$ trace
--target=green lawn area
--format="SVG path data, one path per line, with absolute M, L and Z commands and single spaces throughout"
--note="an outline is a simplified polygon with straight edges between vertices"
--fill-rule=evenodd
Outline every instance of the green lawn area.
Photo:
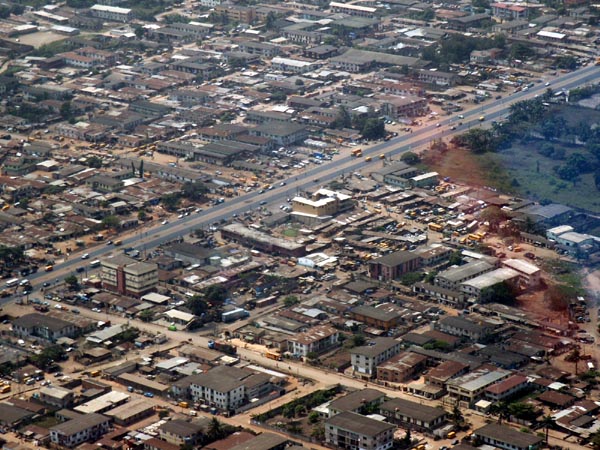
M 298 236 L 298 230 L 291 228 L 289 228 L 284 231 L 283 230 L 283 235 L 287 237 L 294 238 Z
M 518 190 L 523 196 L 565 204 L 569 206 L 583 208 L 593 212 L 600 212 L 600 196 L 594 182 L 592 173 L 582 175 L 580 181 L 575 184 L 559 179 L 552 168 L 563 163 L 563 161 L 553 160 L 540 154 L 538 149 L 545 143 L 539 140 L 525 144 L 514 144 L 509 150 L 503 150 L 495 155 L 509 174 L 510 179 L 516 179 L 519 185 Z M 557 143 L 551 143 L 556 147 L 564 148 L 566 157 L 575 152 L 581 153 L 587 157 L 594 158 L 582 147 L 575 147 L 563 146 Z

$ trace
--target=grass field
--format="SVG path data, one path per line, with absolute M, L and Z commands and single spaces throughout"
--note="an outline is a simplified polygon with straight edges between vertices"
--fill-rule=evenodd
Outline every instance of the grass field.
M 540 141 L 535 141 L 527 144 L 515 144 L 510 149 L 502 151 L 492 157 L 497 158 L 499 163 L 507 171 L 507 176 L 511 181 L 515 179 L 518 183 L 517 191 L 522 195 L 539 201 L 546 200 L 575 207 L 583 208 L 594 212 L 600 212 L 600 197 L 594 183 L 593 174 L 583 174 L 579 182 L 575 183 L 562 180 L 556 175 L 553 169 L 556 165 L 561 165 L 563 161 L 552 160 L 540 154 L 539 149 L 544 143 Z M 572 153 L 577 152 L 581 153 L 588 158 L 594 158 L 581 147 L 569 147 L 554 143 L 555 148 L 560 147 L 564 149 L 567 157 Z

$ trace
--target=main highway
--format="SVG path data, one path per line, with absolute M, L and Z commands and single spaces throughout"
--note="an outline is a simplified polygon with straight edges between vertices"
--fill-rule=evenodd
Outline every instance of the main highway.
M 355 158 L 348 154 L 341 154 L 318 166 L 312 168 L 297 176 L 291 176 L 284 180 L 285 185 L 274 185 L 272 189 L 261 192 L 251 192 L 234 198 L 200 213 L 186 216 L 173 222 L 144 229 L 122 239 L 123 247 L 132 247 L 142 252 L 178 238 L 195 229 L 208 227 L 212 224 L 242 213 L 255 210 L 263 204 L 279 203 L 301 191 L 305 191 L 338 178 L 342 175 L 361 170 L 373 163 L 366 162 L 364 158 Z M 545 83 L 538 83 L 524 91 L 517 92 L 464 112 L 460 120 L 455 116 L 445 118 L 420 128 L 411 133 L 363 149 L 363 156 L 372 156 L 374 163 L 382 153 L 387 158 L 396 157 L 405 152 L 419 148 L 435 139 L 446 138 L 475 126 L 484 126 L 508 114 L 511 104 L 543 94 L 546 89 L 550 88 L 555 92 L 564 91 L 587 84 L 600 81 L 600 66 L 587 66 L 575 71 L 555 77 L 547 87 Z M 120 248 L 102 244 L 85 250 L 89 255 L 89 260 L 81 260 L 80 256 L 84 251 L 72 254 L 70 258 L 56 264 L 53 272 L 40 272 L 27 276 L 35 290 L 40 287 L 42 283 L 61 278 L 73 272 L 76 268 L 88 266 L 90 260 L 98 259 L 116 253 Z M 12 296 L 1 300 L 0 304 L 12 301 Z M 486 119 L 479 121 L 482 116 Z

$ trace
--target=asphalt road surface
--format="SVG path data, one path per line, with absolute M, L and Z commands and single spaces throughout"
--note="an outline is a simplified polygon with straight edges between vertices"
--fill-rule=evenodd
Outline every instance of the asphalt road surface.
M 268 204 L 282 203 L 297 192 L 309 189 L 328 182 L 344 174 L 349 174 L 369 166 L 382 154 L 388 158 L 395 157 L 412 149 L 416 149 L 429 143 L 434 139 L 446 138 L 464 131 L 474 126 L 483 126 L 508 114 L 511 105 L 516 102 L 532 98 L 545 92 L 549 87 L 555 91 L 572 89 L 600 79 L 600 66 L 587 66 L 575 71 L 558 76 L 552 80 L 550 86 L 539 83 L 525 91 L 515 93 L 463 113 L 462 125 L 458 125 L 457 115 L 442 119 L 408 134 L 363 149 L 363 156 L 374 157 L 372 163 L 366 162 L 364 158 L 355 158 L 350 155 L 338 155 L 329 161 L 308 170 L 300 176 L 293 176 L 283 180 L 286 184 L 282 186 L 277 185 L 263 193 L 253 192 L 231 199 L 224 203 L 197 214 L 193 213 L 168 224 L 155 226 L 149 229 L 138 230 L 135 235 L 121 239 L 124 247 L 132 247 L 142 252 L 179 237 L 195 229 L 208 227 L 212 224 L 239 214 L 257 209 L 263 201 Z M 73 254 L 71 259 L 55 264 L 53 273 L 39 272 L 28 276 L 35 292 L 43 282 L 64 278 L 78 267 L 88 267 L 91 260 L 102 258 L 121 249 L 102 244 L 94 248 L 89 248 L 77 254 Z M 14 296 L 0 300 L 0 304 L 4 304 L 14 299 Z M 89 259 L 81 260 L 79 255 L 85 252 L 89 254 Z M 456 126 L 455 130 L 451 130 L 450 126 Z M 484 121 L 479 120 L 481 116 L 485 117 Z

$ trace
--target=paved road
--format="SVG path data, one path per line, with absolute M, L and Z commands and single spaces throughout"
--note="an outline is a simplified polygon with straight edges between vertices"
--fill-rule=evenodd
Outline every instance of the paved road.
M 133 236 L 122 239 L 124 247 L 133 247 L 141 251 L 153 248 L 160 244 L 173 240 L 197 228 L 205 228 L 214 223 L 249 210 L 256 210 L 262 201 L 270 204 L 282 202 L 299 191 L 303 191 L 332 180 L 344 174 L 349 174 L 370 166 L 363 158 L 354 158 L 349 155 L 338 155 L 331 161 L 310 169 L 299 176 L 293 176 L 285 180 L 286 186 L 278 186 L 261 194 L 255 191 L 229 200 L 225 203 L 198 214 L 192 214 L 169 224 L 155 226 L 150 229 L 138 232 Z M 452 131 L 449 126 L 458 124 L 456 116 L 438 120 L 440 127 L 433 123 L 414 132 L 364 149 L 363 156 L 377 156 L 383 154 L 388 158 L 395 157 L 409 150 L 418 148 L 431 142 L 432 139 L 445 138 L 464 131 L 471 127 L 485 125 L 507 114 L 511 105 L 516 102 L 542 94 L 548 87 L 540 83 L 525 91 L 519 92 L 463 113 L 462 124 Z M 600 66 L 587 66 L 576 71 L 556 77 L 550 86 L 554 91 L 571 89 L 597 80 L 600 76 Z M 62 278 L 73 271 L 77 267 L 87 266 L 90 262 L 80 260 L 76 254 L 71 259 L 55 265 L 55 271 L 51 273 L 38 272 L 27 277 L 35 288 L 39 288 L 42 282 Z M 86 250 L 91 260 L 106 256 L 110 253 L 122 250 L 104 245 Z M 11 297 L 0 300 L 0 305 L 12 301 Z M 481 115 L 485 116 L 485 122 L 478 121 Z

